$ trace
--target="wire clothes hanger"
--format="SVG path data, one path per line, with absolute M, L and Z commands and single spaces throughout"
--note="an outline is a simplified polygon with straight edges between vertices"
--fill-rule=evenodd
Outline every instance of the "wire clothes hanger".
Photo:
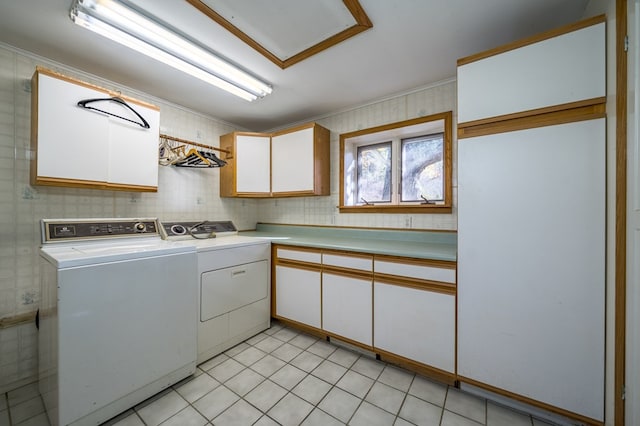
M 112 97 L 108 98 L 99 98 L 87 99 L 78 101 L 77 105 L 83 108 L 100 112 L 112 116 L 119 118 L 123 120 L 137 124 L 142 127 L 146 129 L 150 129 L 150 126 L 146 120 L 132 107 L 128 103 L 122 99 L 118 97 Z M 140 120 L 140 121 L 133 120 L 113 113 L 105 110 L 90 106 L 87 104 L 104 101 L 114 102 L 121 105 L 125 107 L 134 113 Z

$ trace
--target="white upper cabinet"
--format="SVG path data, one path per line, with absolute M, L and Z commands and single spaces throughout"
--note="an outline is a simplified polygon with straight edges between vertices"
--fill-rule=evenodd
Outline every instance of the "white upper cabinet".
M 605 83 L 606 54 L 605 47 L 605 23 L 601 22 L 554 37 L 543 39 L 518 48 L 504 49 L 503 53 L 491 55 L 492 51 L 479 55 L 482 59 L 473 56 L 459 60 L 457 80 L 458 90 L 458 120 L 459 124 L 581 101 L 604 97 L 606 92 Z
M 304 125 L 271 134 L 261 133 L 234 132 L 220 137 L 220 147 L 231 152 L 226 166 L 221 169 L 220 192 L 221 197 L 256 197 L 261 198 L 324 195 L 329 195 L 330 187 L 329 145 L 330 143 L 328 130 L 314 123 Z
M 113 95 L 107 91 L 38 67 L 32 81 L 32 146 L 35 154 L 32 163 L 32 184 L 41 185 L 88 187 L 102 189 L 123 189 L 133 191 L 156 191 L 158 182 L 158 158 L 159 112 L 157 107 L 127 98 L 125 102 L 146 120 L 150 128 L 145 128 L 135 123 L 101 112 L 78 107 L 78 101 L 89 99 L 108 99 Z M 108 101 L 100 101 L 91 106 L 134 121 L 141 121 L 132 110 L 119 103 Z

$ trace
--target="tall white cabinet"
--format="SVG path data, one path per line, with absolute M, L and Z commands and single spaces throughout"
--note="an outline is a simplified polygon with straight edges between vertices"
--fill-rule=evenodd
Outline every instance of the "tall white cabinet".
M 604 115 L 605 77 L 605 17 L 597 17 L 522 43 L 521 47 L 459 60 L 458 79 L 459 130 L 458 163 L 458 375 L 463 386 L 470 385 L 500 394 L 591 424 L 604 422 L 605 354 L 605 291 L 606 125 Z

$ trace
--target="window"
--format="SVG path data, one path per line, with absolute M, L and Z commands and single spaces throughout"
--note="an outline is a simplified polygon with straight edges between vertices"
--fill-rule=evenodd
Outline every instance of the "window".
M 357 147 L 357 184 L 358 200 L 365 202 L 391 202 L 391 142 L 377 144 L 360 146 Z
M 341 212 L 430 213 L 451 213 L 451 157 L 451 112 L 438 114 L 344 134 L 340 135 L 341 163 Z

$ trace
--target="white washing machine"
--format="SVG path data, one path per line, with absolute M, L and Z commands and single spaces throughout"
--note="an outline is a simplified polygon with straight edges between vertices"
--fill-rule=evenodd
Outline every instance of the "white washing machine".
M 171 241 L 183 241 L 187 244 L 195 244 L 198 255 L 199 298 L 198 349 L 197 363 L 201 363 L 256 334 L 270 327 L 270 262 L 271 256 L 270 241 L 237 235 L 237 229 L 231 221 L 200 221 L 198 222 L 162 222 L 164 237 Z
M 161 390 L 194 373 L 196 364 L 197 302 L 197 259 L 194 245 L 169 243 L 160 238 L 159 225 L 156 219 L 42 220 L 43 246 L 41 250 L 41 304 L 39 314 L 39 386 L 51 425 L 97 425 L 126 410 Z

